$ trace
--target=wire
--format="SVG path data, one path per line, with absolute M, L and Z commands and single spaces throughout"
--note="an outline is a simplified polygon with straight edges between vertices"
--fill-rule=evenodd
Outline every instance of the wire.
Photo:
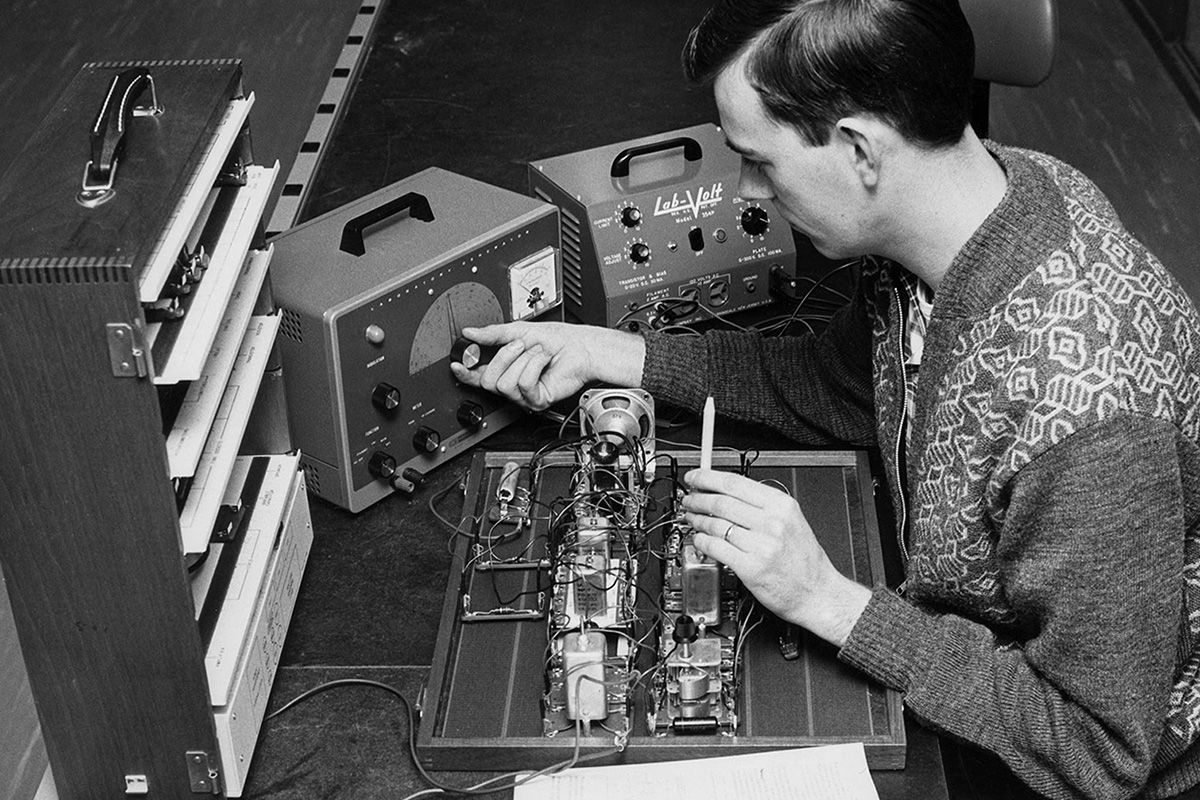
M 421 777 L 433 787 L 409 795 L 405 800 L 414 800 L 418 797 L 438 793 L 466 796 L 480 796 L 514 788 L 536 777 L 560 773 L 580 763 L 608 757 L 620 751 L 622 747 L 618 746 L 584 756 L 580 755 L 582 733 L 577 721 L 575 744 L 571 758 L 532 773 L 526 771 L 505 773 L 469 787 L 456 787 L 443 783 L 432 776 L 422 764 L 416 751 L 416 714 L 408 698 L 396 688 L 378 681 L 362 678 L 344 678 L 326 682 L 303 692 L 266 716 L 268 720 L 280 715 L 313 696 L 334 688 L 352 686 L 364 686 L 382 689 L 400 700 L 404 708 L 408 726 L 407 744 L 411 760 Z M 512 780 L 507 784 L 496 786 L 490 785 L 506 779 Z

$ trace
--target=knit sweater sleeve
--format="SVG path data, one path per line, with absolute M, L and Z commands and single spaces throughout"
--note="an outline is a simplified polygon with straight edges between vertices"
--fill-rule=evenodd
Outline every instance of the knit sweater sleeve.
M 871 354 L 871 324 L 861 287 L 850 302 L 835 314 L 822 335 L 805 334 L 769 338 L 753 333 L 711 332 L 699 338 L 656 333 L 647 334 L 643 387 L 658 400 L 685 408 L 700 409 L 708 395 L 713 396 L 718 413 L 730 418 L 765 425 L 796 441 L 809 444 L 841 444 L 872 445 L 875 440 Z
M 904 694 L 907 708 L 936 729 L 996 752 L 1029 786 L 1052 798 L 1126 798 L 1144 786 L 1159 750 L 1170 697 L 1183 612 L 1185 484 L 1193 479 L 1181 465 L 1181 448 L 1189 448 L 1172 425 L 1128 416 L 1082 430 L 1029 463 L 1004 487 L 1009 502 L 999 533 L 1000 580 L 1017 617 L 1012 638 L 1000 639 L 989 628 L 961 616 L 917 605 L 877 589 L 839 656 Z

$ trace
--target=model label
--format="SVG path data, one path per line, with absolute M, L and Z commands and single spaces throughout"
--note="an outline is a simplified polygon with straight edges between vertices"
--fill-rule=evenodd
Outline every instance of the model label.
M 685 191 L 682 197 L 678 191 L 674 192 L 669 200 L 664 201 L 664 196 L 659 195 L 655 202 L 653 216 L 668 215 L 674 215 L 690 210 L 692 218 L 699 218 L 701 210 L 722 202 L 723 183 L 717 181 L 709 188 L 697 187 L 694 194 L 690 189 Z

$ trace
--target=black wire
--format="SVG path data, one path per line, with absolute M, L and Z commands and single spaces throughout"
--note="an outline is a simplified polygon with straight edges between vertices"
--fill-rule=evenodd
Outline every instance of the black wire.
M 561 772 L 579 763 L 607 757 L 616 753 L 621 748 L 611 748 L 585 756 L 579 756 L 580 737 L 577 732 L 574 754 L 571 759 L 516 779 L 506 784 L 489 785 L 485 788 L 456 787 L 443 783 L 432 776 L 422 764 L 416 751 L 417 716 L 410 701 L 396 688 L 378 681 L 362 678 L 345 678 L 332 680 L 305 691 L 265 717 L 268 721 L 292 708 L 301 702 L 332 688 L 351 686 L 365 686 L 383 689 L 398 698 L 404 707 L 408 730 L 407 742 L 409 754 L 414 766 L 423 779 L 433 787 L 454 795 L 469 796 L 483 796 L 514 788 L 537 776 Z

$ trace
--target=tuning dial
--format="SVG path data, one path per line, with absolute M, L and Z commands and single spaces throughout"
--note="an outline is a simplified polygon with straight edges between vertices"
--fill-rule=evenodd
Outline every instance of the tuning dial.
M 378 479 L 388 480 L 396 473 L 397 463 L 394 457 L 384 451 L 376 451 L 371 457 L 368 463 L 368 469 L 371 475 Z
M 474 428 L 479 426 L 482 422 L 485 415 L 483 407 L 479 403 L 472 401 L 465 401 L 459 405 L 456 414 L 457 419 L 464 428 Z
M 639 208 L 632 206 L 626 206 L 620 213 L 620 222 L 627 228 L 632 228 L 637 226 L 642 221 L 643 217 L 642 213 Z
M 426 426 L 420 426 L 414 436 L 413 441 L 414 447 L 418 453 L 433 453 L 437 451 L 440 446 L 440 434 L 436 431 Z
M 372 394 L 372 403 L 376 408 L 385 413 L 393 413 L 399 408 L 401 401 L 401 394 L 399 389 L 389 383 L 381 382 L 374 387 Z
M 629 256 L 632 262 L 636 264 L 644 264 L 649 260 L 651 251 L 649 246 L 641 242 L 636 242 L 630 247 Z
M 769 217 L 765 209 L 757 206 L 753 206 L 744 210 L 741 215 L 740 222 L 742 228 L 748 235 L 755 236 L 763 234 L 767 229 L 769 222 Z

